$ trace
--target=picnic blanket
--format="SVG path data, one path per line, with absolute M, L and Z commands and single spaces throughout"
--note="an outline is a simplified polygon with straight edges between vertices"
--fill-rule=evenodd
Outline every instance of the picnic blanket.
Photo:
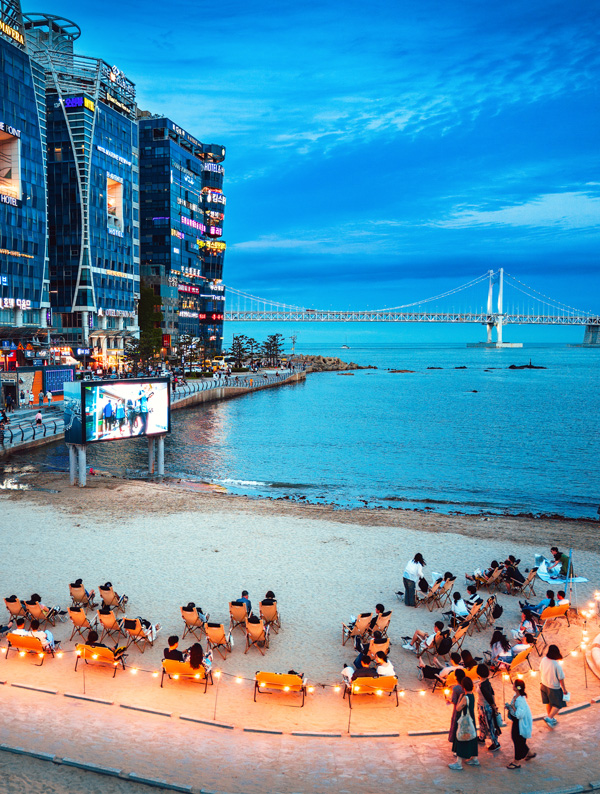
M 588 581 L 588 579 L 583 577 L 569 577 L 568 579 L 559 575 L 553 571 L 548 572 L 548 566 L 552 563 L 541 555 L 535 555 L 535 565 L 538 566 L 537 575 L 539 578 L 548 583 L 561 584 L 566 584 L 567 582 L 576 583 L 583 583 Z

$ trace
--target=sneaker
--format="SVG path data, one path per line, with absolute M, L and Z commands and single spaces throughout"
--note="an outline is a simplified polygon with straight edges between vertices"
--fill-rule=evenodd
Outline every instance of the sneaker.
M 466 766 L 467 765 L 474 766 L 480 766 L 480 763 L 478 759 L 476 758 L 468 760 L 465 761 Z
M 544 717 L 543 719 L 549 727 L 554 727 L 559 723 L 556 719 L 548 717 Z
M 402 645 L 403 649 L 413 651 L 414 649 L 411 643 L 406 643 Z
M 495 743 L 487 747 L 488 751 L 496 751 L 500 749 L 501 745 L 499 743 Z
M 404 593 L 401 591 L 396 591 L 396 595 L 399 597 L 404 597 Z
M 461 770 L 463 769 L 462 764 L 460 761 L 459 761 L 449 764 L 448 763 L 448 768 L 454 770 Z

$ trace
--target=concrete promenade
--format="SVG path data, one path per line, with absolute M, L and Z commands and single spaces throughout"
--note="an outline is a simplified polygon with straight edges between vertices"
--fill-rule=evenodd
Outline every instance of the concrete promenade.
M 229 377 L 218 380 L 208 379 L 198 379 L 178 388 L 171 396 L 171 409 L 176 410 L 214 401 L 236 398 L 248 393 L 298 382 L 305 379 L 306 371 L 296 371 L 286 375 L 284 370 L 277 378 L 274 372 L 268 372 Z M 10 422 L 5 431 L 4 443 L 0 445 L 0 459 L 14 452 L 18 452 L 52 443 L 64 438 L 62 401 L 56 401 L 49 405 L 42 406 L 43 421 L 42 426 L 35 426 L 35 417 L 39 407 L 18 409 L 9 415 Z

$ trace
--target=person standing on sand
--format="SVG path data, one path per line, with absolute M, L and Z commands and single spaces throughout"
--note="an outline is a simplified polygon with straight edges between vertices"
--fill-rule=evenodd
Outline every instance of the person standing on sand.
M 451 770 L 463 770 L 462 761 L 465 758 L 465 763 L 470 766 L 481 766 L 478 757 L 478 743 L 477 734 L 475 728 L 475 716 L 474 707 L 475 699 L 473 693 L 473 689 L 474 685 L 471 679 L 465 676 L 462 681 L 463 694 L 459 698 L 455 708 L 457 717 L 452 749 L 457 758 L 455 762 L 448 765 Z M 458 722 L 465 716 L 470 717 L 472 732 L 472 738 L 459 738 L 461 735 L 461 726 Z
M 508 718 L 512 721 L 511 736 L 514 746 L 514 760 L 507 765 L 508 769 L 520 769 L 519 760 L 530 760 L 536 757 L 536 753 L 532 753 L 527 744 L 527 739 L 532 736 L 533 723 L 531 711 L 526 698 L 524 681 L 516 678 L 512 685 L 515 694 L 510 703 L 506 703 Z
M 427 565 L 421 553 L 417 553 L 412 560 L 407 563 L 403 576 L 403 580 L 405 591 L 405 606 L 417 607 L 415 597 L 416 587 L 419 581 L 423 576 L 423 568 Z
M 544 720 L 549 727 L 555 727 L 558 723 L 556 716 L 561 708 L 565 707 L 567 702 L 565 698 L 568 694 L 565 683 L 564 671 L 559 661 L 563 658 L 557 645 L 550 645 L 545 656 L 540 663 L 541 694 L 542 702 L 546 707 L 547 715 Z
M 453 743 L 455 738 L 457 719 L 457 711 L 456 706 L 460 698 L 464 693 L 462 686 L 462 682 L 466 674 L 462 667 L 458 667 L 453 671 L 457 682 L 453 687 L 451 699 L 449 702 L 453 705 L 453 709 L 448 736 L 448 741 Z

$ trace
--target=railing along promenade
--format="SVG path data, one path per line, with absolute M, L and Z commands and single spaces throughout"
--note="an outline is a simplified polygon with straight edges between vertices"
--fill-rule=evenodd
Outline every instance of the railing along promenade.
M 394 322 L 417 323 L 468 323 L 490 325 L 497 325 L 500 318 L 503 325 L 511 324 L 526 325 L 552 325 L 577 326 L 600 325 L 600 316 L 535 314 L 523 313 L 504 314 L 481 312 L 434 312 L 416 311 L 412 312 L 376 311 L 361 310 L 356 311 L 287 309 L 278 310 L 234 310 L 225 312 L 225 320 L 241 322 L 246 321 L 309 322 Z
M 239 388 L 246 392 L 257 390 L 269 386 L 286 383 L 289 378 L 302 370 L 292 369 L 282 371 L 278 377 L 274 374 L 250 373 L 241 377 L 228 377 L 204 379 L 177 385 L 176 390 L 172 391 L 171 406 L 175 407 L 195 394 L 223 389 Z M 53 418 L 44 418 L 41 424 L 36 424 L 34 420 L 25 419 L 15 423 L 11 421 L 4 427 L 4 444 L 0 443 L 0 457 L 11 451 L 47 443 L 62 437 L 64 430 L 64 423 L 62 415 Z

